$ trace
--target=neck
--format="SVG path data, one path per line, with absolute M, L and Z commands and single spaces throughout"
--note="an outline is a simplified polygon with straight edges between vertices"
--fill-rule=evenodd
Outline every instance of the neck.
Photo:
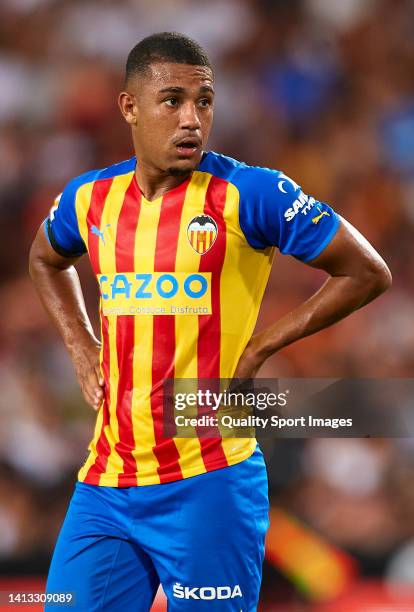
M 145 199 L 151 201 L 160 197 L 170 190 L 176 187 L 186 180 L 191 175 L 191 170 L 183 174 L 175 176 L 153 167 L 148 166 L 145 162 L 140 160 L 136 167 L 135 173 L 138 186 Z

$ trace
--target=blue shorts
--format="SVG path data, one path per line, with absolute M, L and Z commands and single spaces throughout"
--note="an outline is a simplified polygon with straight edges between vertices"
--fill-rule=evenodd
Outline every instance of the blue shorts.
M 268 490 L 266 468 L 261 450 L 257 447 L 252 456 L 236 465 L 168 484 L 122 488 L 102 487 L 78 482 L 55 548 L 46 588 L 48 593 L 74 592 L 75 604 L 67 609 L 85 612 L 101 611 L 110 612 L 149 612 L 160 582 L 168 599 L 168 612 L 212 610 L 254 612 L 257 608 L 261 581 L 265 534 L 268 528 Z M 57 610 L 55 606 L 46 605 L 45 610 Z

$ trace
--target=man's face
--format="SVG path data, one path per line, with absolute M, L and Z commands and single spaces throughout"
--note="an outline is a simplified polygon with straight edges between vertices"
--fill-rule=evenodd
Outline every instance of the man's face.
M 213 76 L 211 70 L 207 67 L 173 63 L 160 63 L 153 63 L 145 75 L 138 75 L 129 83 L 128 92 L 132 94 L 130 112 L 128 116 L 121 100 L 120 105 L 125 118 L 132 127 L 135 148 L 140 161 L 148 166 L 177 175 L 184 175 L 194 170 L 201 160 L 203 149 L 207 142 L 213 120 Z

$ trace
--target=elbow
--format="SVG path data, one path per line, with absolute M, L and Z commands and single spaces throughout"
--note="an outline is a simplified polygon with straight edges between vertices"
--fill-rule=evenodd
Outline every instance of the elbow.
M 386 291 L 391 288 L 392 284 L 393 281 L 391 272 L 387 265 L 385 265 L 384 268 L 382 276 L 381 289 L 381 293 L 385 292 Z
M 390 270 L 384 261 L 381 259 L 379 260 L 373 261 L 368 265 L 364 275 L 364 285 L 366 286 L 369 298 L 374 299 L 389 289 L 392 285 L 392 275 Z

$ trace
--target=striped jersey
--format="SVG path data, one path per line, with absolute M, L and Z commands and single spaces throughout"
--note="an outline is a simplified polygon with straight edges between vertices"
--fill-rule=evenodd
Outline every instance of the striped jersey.
M 305 262 L 316 258 L 332 239 L 339 225 L 339 218 L 329 206 L 305 195 L 297 184 L 279 171 L 251 166 L 209 151 L 191 176 L 156 200 L 147 201 L 138 187 L 135 173 L 137 161 L 135 157 L 102 170 L 92 171 L 72 180 L 57 199 L 44 226 L 50 243 L 60 255 L 73 257 L 88 253 L 100 290 L 101 350 L 100 360 L 104 383 L 104 401 L 99 411 L 88 457 L 79 472 L 79 480 L 91 484 L 118 487 L 167 483 L 238 463 L 251 455 L 256 445 L 255 439 L 221 437 L 167 438 L 163 432 L 163 381 L 167 378 L 183 379 L 232 378 L 241 355 L 253 332 L 276 248 Z

